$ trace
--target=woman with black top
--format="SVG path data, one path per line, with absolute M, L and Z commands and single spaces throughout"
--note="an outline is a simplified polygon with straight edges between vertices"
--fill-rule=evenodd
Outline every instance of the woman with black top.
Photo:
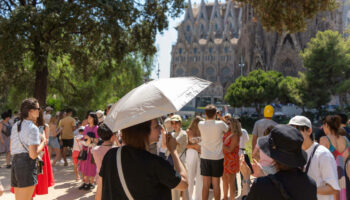
M 241 157 L 241 172 L 243 175 L 243 179 L 242 200 L 317 200 L 317 189 L 315 181 L 310 178 L 302 170 L 307 160 L 307 156 L 306 152 L 302 150 L 303 137 L 299 131 L 293 127 L 286 125 L 277 125 L 272 130 L 270 134 L 259 139 L 258 143 L 262 151 L 274 160 L 277 172 L 276 174 L 260 177 L 256 179 L 250 189 L 250 180 L 251 170 Z M 256 161 L 253 165 L 255 175 L 259 174 L 258 171 L 262 172 L 261 168 L 258 170 Z
M 167 161 L 158 156 L 147 151 L 149 145 L 157 142 L 160 136 L 161 126 L 156 119 L 148 121 L 121 130 L 122 134 L 122 139 L 126 146 L 110 149 L 104 157 L 99 174 L 100 176 L 99 181 L 103 184 L 99 184 L 96 199 L 111 200 L 117 199 L 121 200 L 125 199 L 158 200 L 171 200 L 171 189 L 175 189 L 183 191 L 187 189 L 187 175 L 184 167 L 180 160 L 176 151 L 177 141 L 170 135 L 166 135 L 167 147 L 173 158 L 175 170 Z M 118 170 L 117 165 L 123 164 Z M 117 153 L 121 147 L 121 152 Z M 121 162 L 117 161 L 121 158 Z M 128 195 L 128 190 L 130 195 Z
M 21 110 L 20 121 L 16 122 L 12 128 L 11 137 L 11 153 L 13 156 L 11 174 L 11 186 L 14 187 L 15 198 L 22 200 L 30 200 L 32 196 L 35 186 L 38 182 L 37 173 L 37 165 L 36 160 L 39 154 L 43 149 L 45 145 L 46 140 L 44 136 L 39 133 L 39 129 L 33 122 L 38 118 L 40 109 L 38 101 L 36 99 L 30 98 L 23 101 L 21 105 Z

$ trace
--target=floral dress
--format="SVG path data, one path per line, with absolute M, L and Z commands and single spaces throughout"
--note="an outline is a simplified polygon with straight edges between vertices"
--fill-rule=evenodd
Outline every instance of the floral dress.
M 223 151 L 224 157 L 224 173 L 230 174 L 234 174 L 239 172 L 239 154 L 238 156 L 239 150 L 239 145 L 237 145 L 233 150 L 232 152 Z M 228 138 L 231 134 L 231 132 L 229 131 L 224 135 L 223 140 L 223 145 L 227 146 L 231 146 L 230 145 L 232 141 L 232 137 Z M 229 139 L 226 139 L 227 138 Z

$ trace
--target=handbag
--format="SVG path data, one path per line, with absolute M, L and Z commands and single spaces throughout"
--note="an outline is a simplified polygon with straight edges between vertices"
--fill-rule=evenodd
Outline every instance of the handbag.
M 35 161 L 36 162 L 37 170 L 37 175 L 43 174 L 43 168 L 45 164 L 44 163 L 44 162 L 40 156 L 38 155 Z M 26 146 L 22 143 L 19 133 L 20 132 L 16 132 L 18 133 L 18 137 L 21 144 L 23 148 L 27 150 L 28 154 L 29 152 L 29 151 Z
M 87 160 L 87 150 L 82 149 L 79 153 L 78 158 L 78 160 L 83 160 L 81 161 Z
M 122 146 L 118 148 L 116 156 L 117 158 L 116 157 L 117 164 L 116 162 L 117 166 L 118 174 L 121 184 L 126 195 L 129 200 L 134 200 L 134 199 L 131 194 L 130 191 L 129 191 L 125 181 L 124 175 L 122 170 L 121 155 Z

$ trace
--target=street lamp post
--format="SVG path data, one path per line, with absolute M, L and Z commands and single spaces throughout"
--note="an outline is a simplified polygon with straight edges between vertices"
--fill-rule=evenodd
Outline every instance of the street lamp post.
M 243 56 L 241 56 L 241 61 L 238 65 L 241 69 L 241 76 L 243 76 L 243 69 L 245 65 L 244 63 Z M 240 111 L 240 115 L 242 115 L 243 112 L 243 108 L 241 107 Z
M 243 60 L 243 56 L 241 56 L 241 63 L 238 64 L 238 65 L 241 69 L 241 76 L 243 76 L 243 69 L 245 65 Z

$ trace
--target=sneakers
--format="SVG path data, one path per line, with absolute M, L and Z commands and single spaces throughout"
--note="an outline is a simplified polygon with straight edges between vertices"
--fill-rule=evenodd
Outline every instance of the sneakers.
M 82 183 L 84 184 L 80 186 L 79 189 L 80 190 L 90 190 L 95 188 L 95 185 L 93 184 L 88 184 Z
M 89 189 L 94 189 L 95 187 L 95 185 L 93 184 L 88 184 Z
M 89 188 L 88 185 L 88 184 L 83 183 L 79 188 L 79 190 L 87 190 Z
M 7 170 L 8 169 L 11 168 L 11 163 L 10 165 L 6 165 Z

